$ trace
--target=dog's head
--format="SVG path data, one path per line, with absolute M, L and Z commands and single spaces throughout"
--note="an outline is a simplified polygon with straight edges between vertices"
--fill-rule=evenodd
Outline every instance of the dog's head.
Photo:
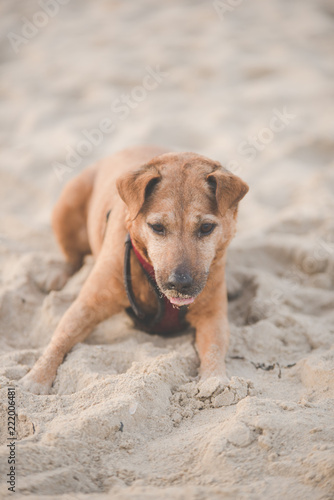
M 127 206 L 128 211 L 127 222 L 129 232 L 134 245 L 154 267 L 157 284 L 163 294 L 174 304 L 178 306 L 192 303 L 205 286 L 212 262 L 222 257 L 227 246 L 234 235 L 238 204 L 248 191 L 248 186 L 242 180 L 225 169 L 218 163 L 199 155 L 191 153 L 167 153 L 155 158 L 138 170 L 130 172 L 118 179 L 117 186 L 119 194 Z

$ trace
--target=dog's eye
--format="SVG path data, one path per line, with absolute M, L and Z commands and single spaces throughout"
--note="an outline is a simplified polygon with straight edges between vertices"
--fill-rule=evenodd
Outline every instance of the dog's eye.
M 200 235 L 207 235 L 211 234 L 216 226 L 215 224 L 211 223 L 203 223 L 200 227 Z
M 165 233 L 165 229 L 163 225 L 161 224 L 149 224 L 149 225 L 154 232 L 158 234 L 163 235 Z

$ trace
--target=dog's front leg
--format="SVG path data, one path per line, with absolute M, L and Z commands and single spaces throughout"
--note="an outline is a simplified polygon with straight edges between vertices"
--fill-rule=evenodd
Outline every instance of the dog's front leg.
M 227 352 L 229 341 L 229 328 L 227 318 L 202 318 L 198 323 L 194 325 L 196 329 L 196 346 L 200 360 L 200 368 L 199 373 L 202 380 L 208 379 L 210 377 L 218 377 L 222 383 L 226 384 L 229 381 L 226 375 L 225 358 Z
M 229 381 L 226 375 L 225 358 L 228 348 L 230 336 L 227 313 L 227 293 L 223 278 L 220 284 L 214 283 L 210 288 L 209 293 L 190 311 L 187 319 L 196 330 L 196 346 L 200 361 L 200 366 L 199 373 L 202 380 L 212 377 L 218 377 L 221 383 L 225 384 Z
M 119 302 L 116 292 L 119 288 L 119 283 L 114 282 L 105 269 L 101 271 L 98 264 L 86 282 L 79 296 L 65 314 L 60 322 L 43 354 L 29 373 L 24 376 L 21 382 L 24 387 L 34 393 L 39 394 L 47 394 L 56 375 L 58 367 L 62 362 L 64 357 L 75 344 L 84 340 L 98 323 L 122 310 L 122 306 Z

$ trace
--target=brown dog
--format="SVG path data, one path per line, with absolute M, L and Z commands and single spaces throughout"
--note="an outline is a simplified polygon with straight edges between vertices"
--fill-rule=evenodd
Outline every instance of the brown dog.
M 48 392 L 64 357 L 76 343 L 83 341 L 99 322 L 127 308 L 144 329 L 160 332 L 181 328 L 185 321 L 196 329 L 196 345 L 200 359 L 200 373 L 202 378 L 216 376 L 226 383 L 225 360 L 229 337 L 227 314 L 227 298 L 224 273 L 226 250 L 235 232 L 238 203 L 248 191 L 248 186 L 239 178 L 208 158 L 192 153 L 170 153 L 158 148 L 137 147 L 119 153 L 88 168 L 66 186 L 55 208 L 53 216 L 53 228 L 68 262 L 74 271 L 80 267 L 85 254 L 92 252 L 97 261 L 78 297 L 64 315 L 44 353 L 32 369 L 22 380 L 23 386 L 35 393 L 44 394 Z

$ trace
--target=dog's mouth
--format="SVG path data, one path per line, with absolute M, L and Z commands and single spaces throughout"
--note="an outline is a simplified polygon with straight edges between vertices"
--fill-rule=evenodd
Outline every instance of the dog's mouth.
M 175 291 L 168 290 L 164 289 L 166 290 L 161 290 L 162 292 L 171 304 L 176 307 L 187 306 L 193 303 L 197 297 L 199 293 L 198 289 L 191 292 L 193 293 L 178 293 Z
M 163 294 L 173 306 L 177 307 L 188 306 L 192 304 L 196 299 L 202 290 L 203 289 L 198 287 L 188 291 L 188 293 L 178 291 L 174 290 L 170 290 L 167 288 L 159 287 Z
M 174 305 L 178 306 L 178 307 L 186 305 L 189 305 L 194 302 L 195 298 L 196 297 L 186 297 L 188 298 L 182 297 L 167 297 L 170 302 Z
M 174 288 L 168 287 L 168 285 L 164 283 L 162 284 L 159 283 L 160 279 L 157 279 L 157 285 L 161 292 L 168 300 L 172 305 L 176 307 L 187 306 L 191 305 L 196 299 L 203 289 L 205 284 L 206 283 L 200 283 L 196 282 L 190 287 L 186 290 L 178 290 Z

